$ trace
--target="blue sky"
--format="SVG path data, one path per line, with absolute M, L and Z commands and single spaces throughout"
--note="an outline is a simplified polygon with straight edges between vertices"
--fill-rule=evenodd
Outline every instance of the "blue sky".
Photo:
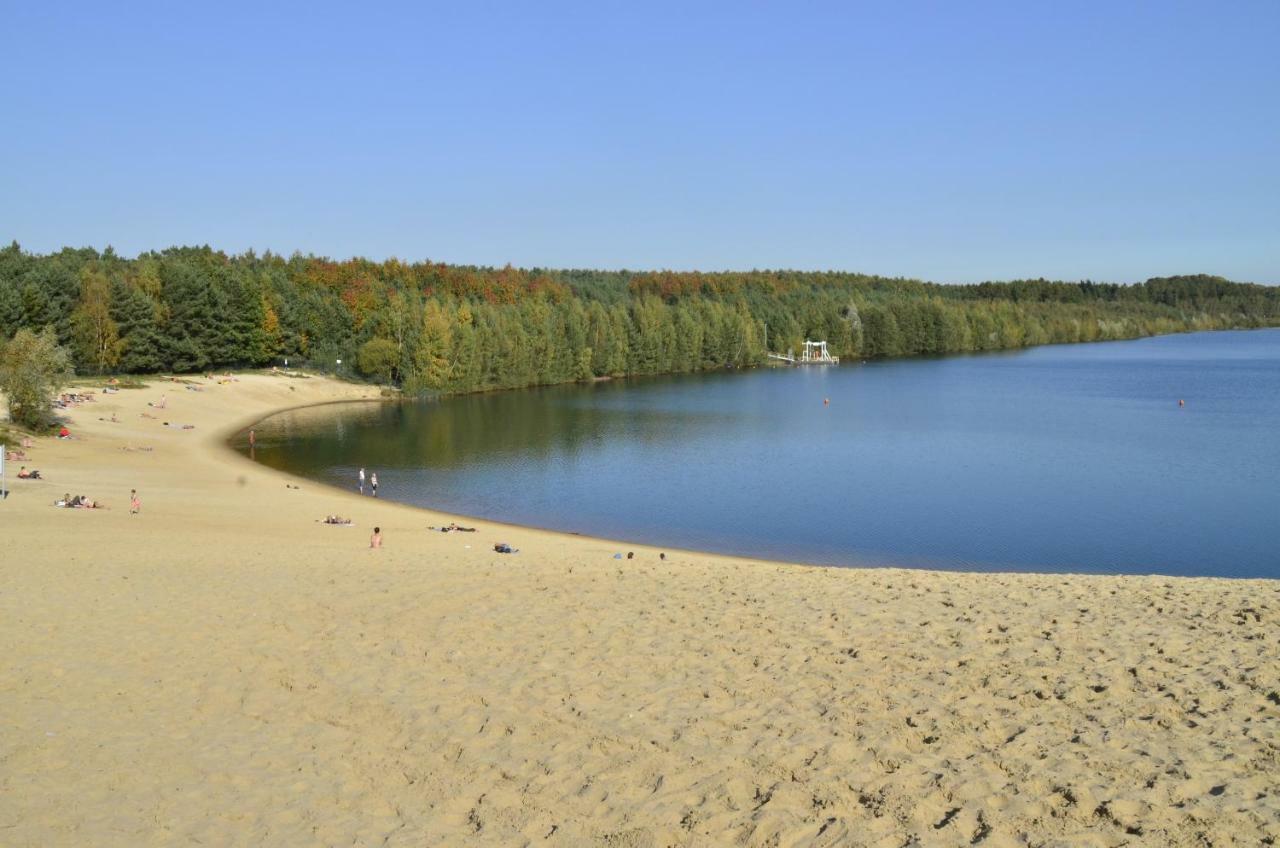
M 1202 272 L 1280 284 L 1280 1 L 1251 3 L 894 3 L 270 4 L 7 4 L 0 81 L 7 119 L 0 135 L 0 238 L 42 252 L 68 245 L 112 245 L 124 255 L 175 244 L 485 264 L 642 269 L 831 268 L 956 282 L 1021 277 L 1130 281 L 1169 273 Z

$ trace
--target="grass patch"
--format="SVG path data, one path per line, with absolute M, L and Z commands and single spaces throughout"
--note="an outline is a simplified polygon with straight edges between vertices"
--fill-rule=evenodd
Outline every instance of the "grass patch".
M 148 387 L 148 383 L 145 382 L 136 375 L 114 375 L 101 378 L 102 385 L 111 387 L 123 390 L 128 389 L 143 389 Z M 113 380 L 117 381 L 114 383 L 110 382 Z

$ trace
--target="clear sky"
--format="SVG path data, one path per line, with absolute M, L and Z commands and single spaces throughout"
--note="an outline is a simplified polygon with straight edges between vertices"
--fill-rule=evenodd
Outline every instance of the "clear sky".
M 35 3 L 5 3 L 0 70 L 0 238 L 42 253 L 66 245 L 113 246 L 124 255 L 175 244 L 482 264 L 565 267 L 715 269 L 840 269 L 950 281 L 1036 277 L 1130 281 L 1163 274 L 1203 272 L 1280 284 L 1280 2 L 747 3 Z

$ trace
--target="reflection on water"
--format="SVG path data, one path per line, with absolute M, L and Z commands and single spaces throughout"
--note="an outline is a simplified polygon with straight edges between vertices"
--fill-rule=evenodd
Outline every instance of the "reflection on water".
M 1280 470 L 1280 330 L 1173 336 L 1129 342 L 1042 348 L 1008 354 L 622 381 L 453 398 L 431 403 L 334 405 L 297 410 L 269 419 L 257 428 L 256 457 L 266 464 L 354 489 L 359 466 L 378 471 L 383 496 L 471 515 L 653 543 L 823 563 L 1280 576 L 1277 475 Z

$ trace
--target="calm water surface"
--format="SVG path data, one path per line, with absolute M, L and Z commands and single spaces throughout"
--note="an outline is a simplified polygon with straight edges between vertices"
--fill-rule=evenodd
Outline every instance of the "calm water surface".
M 1280 577 L 1280 329 L 1167 336 L 1128 342 L 1046 347 L 1005 354 L 631 380 L 454 398 L 430 404 L 346 405 L 285 413 L 259 425 L 256 458 L 270 466 L 353 489 L 359 465 L 378 473 L 383 497 L 479 517 L 661 545 L 836 565 L 893 564 L 962 569 L 1113 572 Z

